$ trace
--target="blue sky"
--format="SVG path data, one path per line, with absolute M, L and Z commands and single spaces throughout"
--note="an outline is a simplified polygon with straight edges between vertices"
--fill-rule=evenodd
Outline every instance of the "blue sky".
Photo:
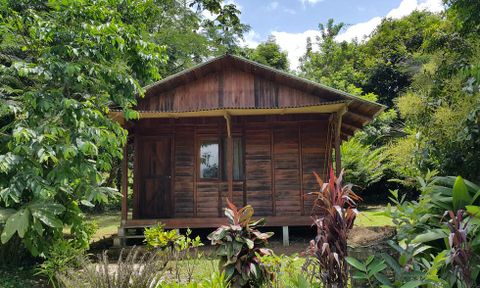
M 307 36 L 314 38 L 318 33 L 318 24 L 327 22 L 329 18 L 333 18 L 336 22 L 343 22 L 348 25 L 338 38 L 338 40 L 350 40 L 354 38 L 361 40 L 368 36 L 381 21 L 385 17 L 400 18 L 416 10 L 426 10 L 437 12 L 443 10 L 442 0 L 255 0 L 226 0 L 225 3 L 235 3 L 241 12 L 241 18 L 242 22 L 251 26 L 251 31 L 245 36 L 245 46 L 254 47 L 259 43 L 266 40 L 269 35 L 274 35 L 280 46 L 289 53 L 290 66 L 295 69 L 298 64 L 298 58 L 304 53 Z

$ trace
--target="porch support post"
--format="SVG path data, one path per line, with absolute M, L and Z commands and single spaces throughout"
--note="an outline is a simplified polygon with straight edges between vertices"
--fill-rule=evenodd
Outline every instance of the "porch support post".
M 228 192 L 228 197 L 230 201 L 233 201 L 233 141 L 231 135 L 231 119 L 230 115 L 226 112 L 224 115 L 225 120 L 226 118 L 227 134 L 227 170 Z
M 121 178 L 122 201 L 121 210 L 121 222 L 122 226 L 125 225 L 128 217 L 128 207 L 127 203 L 128 193 L 128 140 L 127 142 L 123 148 L 123 158 L 121 164 L 122 175 Z
M 283 226 L 282 228 L 283 236 L 282 234 L 283 238 L 283 246 L 289 246 L 289 226 Z
M 335 133 L 334 137 L 335 145 L 335 164 L 336 164 L 335 168 L 336 175 L 339 176 L 341 172 L 342 168 L 341 163 L 341 155 L 340 151 L 341 137 L 341 133 L 342 119 L 347 110 L 344 106 L 341 110 L 335 113 L 336 115 L 335 119 L 336 123 L 335 128 Z

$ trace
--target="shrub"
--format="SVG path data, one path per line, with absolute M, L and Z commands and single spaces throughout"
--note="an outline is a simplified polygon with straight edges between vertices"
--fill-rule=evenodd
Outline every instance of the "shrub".
M 316 195 L 312 212 L 312 217 L 317 228 L 317 235 L 315 239 L 310 242 L 310 246 L 307 255 L 313 256 L 318 266 L 318 277 L 325 287 L 347 287 L 348 279 L 348 267 L 345 259 L 347 256 L 347 236 L 348 232 L 353 226 L 357 213 L 355 201 L 361 199 L 351 190 L 352 185 L 342 185 L 343 171 L 336 177 L 331 167 L 330 169 L 329 181 L 324 183 L 320 177 L 315 173 L 316 178 L 321 190 L 310 194 Z
M 183 259 L 183 265 L 187 275 L 185 281 L 190 282 L 191 281 L 195 270 L 203 254 L 197 249 L 204 244 L 200 241 L 200 237 L 190 238 L 191 232 L 189 228 L 184 236 L 176 230 L 169 230 L 168 232 L 160 222 L 154 227 L 145 229 L 145 239 L 149 247 L 162 250 L 162 253 L 166 253 L 173 262 L 174 274 L 179 284 L 182 280 L 179 263 Z
M 368 146 L 363 144 L 354 137 L 348 141 L 344 142 L 341 147 L 342 163 L 345 170 L 345 180 L 349 183 L 354 183 L 364 188 L 365 188 L 381 180 L 385 174 L 385 170 L 389 169 L 388 160 L 388 156 L 384 147 L 373 149 Z
M 57 276 L 62 287 L 69 288 L 89 288 L 93 287 L 114 288 L 142 288 L 161 287 L 161 278 L 165 270 L 166 264 L 165 255 L 157 253 L 151 252 L 142 253 L 138 248 L 133 248 L 128 253 L 124 260 L 124 250 L 122 250 L 115 267 L 112 267 L 106 251 L 102 254 L 98 256 L 98 263 L 96 264 L 86 260 L 81 260 L 80 269 L 73 269 L 69 270 L 65 273 L 59 273 Z
M 253 221 L 251 219 L 254 213 L 254 209 L 249 205 L 239 209 L 227 199 L 228 208 L 224 209 L 230 225 L 223 225 L 210 234 L 207 238 L 211 240 L 212 245 L 216 245 L 216 255 L 220 257 L 220 270 L 225 273 L 226 279 L 230 282 L 233 287 L 260 287 L 265 283 L 273 279 L 273 274 L 261 260 L 261 256 L 272 254 L 271 250 L 264 247 L 269 241 L 266 240 L 274 234 L 272 232 L 262 233 L 256 229 L 264 224 L 264 219 Z
M 176 229 L 166 231 L 164 227 L 163 223 L 159 223 L 155 226 L 150 228 L 146 228 L 144 234 L 147 245 L 153 248 L 158 248 L 162 249 L 171 248 L 178 246 L 178 242 L 182 240 L 182 235 Z
M 479 236 L 480 222 L 479 216 L 480 186 L 459 177 L 439 177 L 430 171 L 425 178 L 417 177 L 417 182 L 420 186 L 421 194 L 418 200 L 406 201 L 404 196 L 399 196 L 397 191 L 392 191 L 391 199 L 395 207 L 388 207 L 386 212 L 397 226 L 397 243 L 393 242 L 389 244 L 395 249 L 399 256 L 395 259 L 388 255 L 382 255 L 385 264 L 389 266 L 393 272 L 393 277 L 388 278 L 378 272 L 367 271 L 368 264 L 357 263 L 351 262 L 353 266 L 361 271 L 356 275 L 362 275 L 363 279 L 370 281 L 378 280 L 386 287 L 402 287 L 409 284 L 408 288 L 423 285 L 430 287 L 447 287 L 470 288 L 480 281 L 480 240 Z M 376 282 L 369 287 L 376 287 Z M 365 274 L 371 277 L 365 279 Z
M 85 222 L 82 229 L 85 233 L 82 238 L 86 239 L 76 238 L 70 239 L 58 238 L 53 244 L 47 253 L 43 256 L 45 259 L 36 270 L 37 270 L 37 274 L 46 277 L 50 283 L 54 284 L 57 282 L 56 275 L 69 269 L 78 267 L 84 258 L 84 254 L 88 247 L 88 239 L 90 239 L 97 229 L 97 224 L 94 222 Z

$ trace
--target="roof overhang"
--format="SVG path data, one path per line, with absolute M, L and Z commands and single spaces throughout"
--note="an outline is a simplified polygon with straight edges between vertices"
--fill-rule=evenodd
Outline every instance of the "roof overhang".
M 141 119 L 166 118 L 178 119 L 178 118 L 201 117 L 223 117 L 227 115 L 232 117 L 237 116 L 247 116 L 270 115 L 302 114 L 327 114 L 339 112 L 342 113 L 347 109 L 349 101 L 337 101 L 335 102 L 326 102 L 321 104 L 304 106 L 290 107 L 266 108 L 244 107 L 246 108 L 221 108 L 207 109 L 192 111 L 174 112 L 152 111 L 138 111 Z M 110 111 L 110 117 L 121 124 L 125 123 L 123 112 L 119 111 Z

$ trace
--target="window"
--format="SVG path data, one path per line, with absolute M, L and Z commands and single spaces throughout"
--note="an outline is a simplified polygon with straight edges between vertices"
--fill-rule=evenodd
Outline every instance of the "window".
M 233 180 L 236 181 L 243 180 L 244 178 L 243 144 L 241 137 L 232 137 L 233 147 Z M 224 147 L 223 156 L 224 154 L 223 161 L 224 165 L 223 170 L 223 179 L 226 180 L 228 179 L 227 174 L 228 176 L 227 158 L 228 160 L 227 149 L 227 140 L 228 139 L 224 138 L 223 147 Z
M 215 139 L 204 140 L 200 142 L 200 164 L 199 175 L 201 179 L 217 179 L 228 180 L 228 167 L 227 163 L 228 159 L 228 155 L 227 138 L 222 138 L 221 142 Z M 240 137 L 232 137 L 233 149 L 233 181 L 239 181 L 244 179 L 244 159 L 243 142 Z
M 201 143 L 200 150 L 200 178 L 205 179 L 215 179 L 219 178 L 219 143 L 215 141 L 205 141 Z

